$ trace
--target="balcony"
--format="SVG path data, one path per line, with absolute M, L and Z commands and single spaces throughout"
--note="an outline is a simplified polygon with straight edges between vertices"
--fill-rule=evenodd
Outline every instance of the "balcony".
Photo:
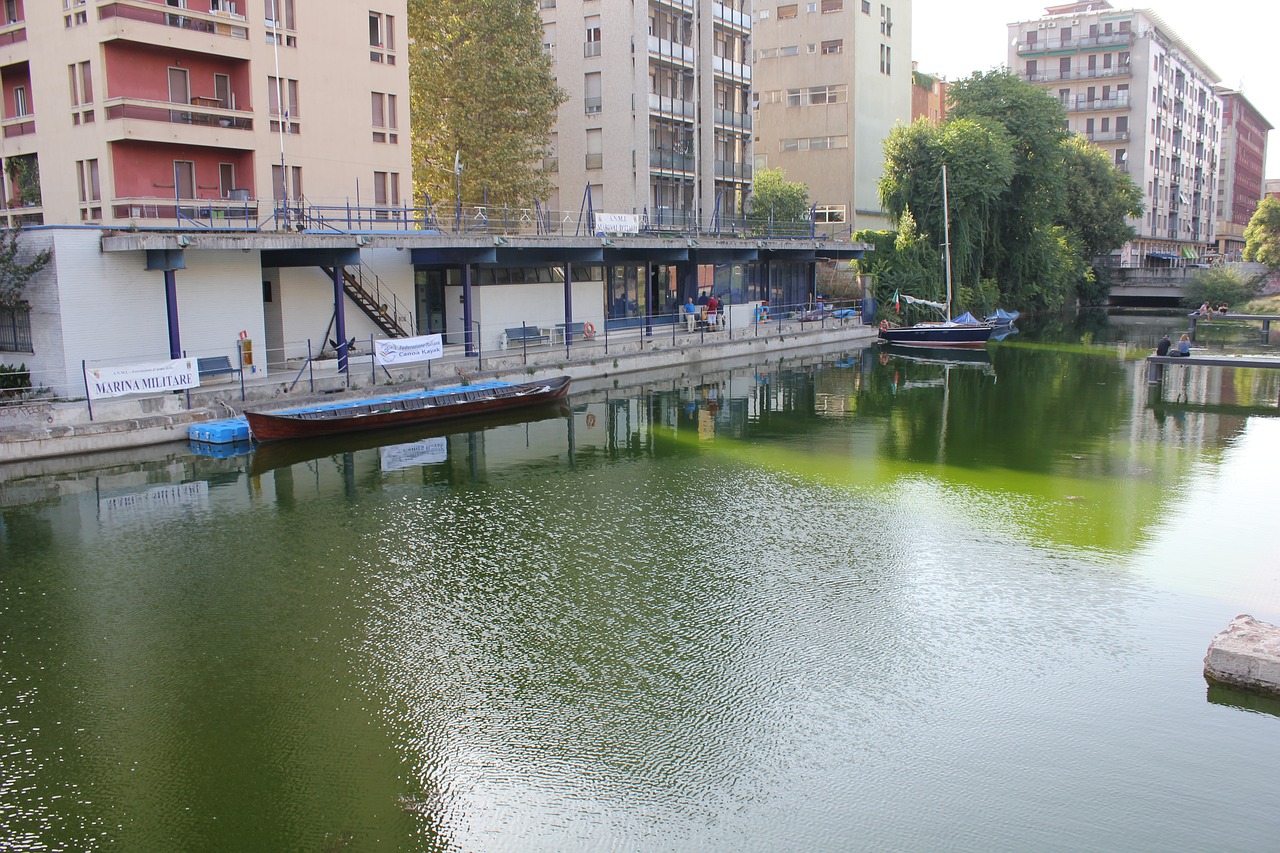
M 36 130 L 34 115 L 29 114 L 1 119 L 0 125 L 5 140 L 34 134 Z
M 196 104 L 181 104 L 132 98 L 113 98 L 103 102 L 106 121 L 124 120 L 123 124 L 113 128 L 109 135 L 110 139 L 139 138 L 154 141 L 178 142 L 203 145 L 226 144 L 232 147 L 252 147 L 253 140 L 226 136 L 221 131 L 240 131 L 253 130 L 254 122 L 251 112 Z M 184 127 L 164 130 L 154 126 L 155 123 Z M 149 124 L 133 124 L 144 121 Z M 193 99 L 211 101 L 215 99 Z
M 745 35 L 749 35 L 751 26 L 750 14 L 730 8 L 720 3 L 712 2 L 714 20 L 718 23 L 722 23 L 731 28 L 735 28 Z
M 740 113 L 718 108 L 714 109 L 714 120 L 717 124 L 732 128 L 739 129 L 743 131 L 750 131 L 752 124 L 752 119 L 750 114 L 746 113 Z
M 153 44 L 162 39 L 153 28 L 161 25 L 173 32 L 172 36 L 163 38 L 169 47 L 244 59 L 249 59 L 249 34 L 246 17 L 225 12 L 203 12 L 162 5 L 144 0 L 117 0 L 98 7 L 98 18 L 102 22 L 113 21 L 112 25 L 104 27 L 108 37 Z
M 652 170 L 668 172 L 691 173 L 694 168 L 694 158 L 689 155 L 681 154 L 669 149 L 650 149 L 650 166 Z
M 1097 143 L 1107 143 L 1120 142 L 1128 140 L 1130 135 L 1128 131 L 1116 131 L 1112 132 L 1088 132 L 1084 134 L 1089 141 Z
M 1118 94 L 1108 98 L 1097 98 L 1090 100 L 1084 95 L 1077 96 L 1073 103 L 1069 101 L 1064 105 L 1068 111 L 1087 111 L 1108 110 L 1129 109 L 1131 105 L 1130 95 L 1126 93 L 1122 95 Z
M 713 56 L 713 68 L 716 74 L 742 81 L 751 81 L 751 67 L 747 64 L 735 62 L 724 57 Z
M 9 21 L 0 26 L 0 47 L 25 42 L 27 38 L 25 21 L 21 20 Z
M 1066 71 L 1050 71 L 1024 72 L 1023 76 L 1028 82 L 1037 83 L 1091 79 L 1103 79 L 1119 77 L 1127 77 L 1132 75 L 1131 64 L 1126 63 L 1111 68 L 1077 69 Z
M 664 97 L 650 92 L 649 97 L 649 112 L 691 120 L 695 117 L 695 104 L 691 101 Z
M 692 46 L 680 44 L 669 40 L 650 35 L 648 39 L 648 49 L 651 57 L 674 64 L 692 67 L 694 60 L 694 50 Z
M 1116 33 L 1085 37 L 1066 39 L 1037 39 L 1033 41 L 1024 38 L 1019 40 L 1017 47 L 1018 55 L 1040 53 L 1065 49 L 1082 49 L 1127 44 L 1132 44 L 1135 40 L 1134 32 L 1128 33 Z
M 741 181 L 750 181 L 752 177 L 752 167 L 749 163 L 720 160 L 715 160 L 715 177 Z

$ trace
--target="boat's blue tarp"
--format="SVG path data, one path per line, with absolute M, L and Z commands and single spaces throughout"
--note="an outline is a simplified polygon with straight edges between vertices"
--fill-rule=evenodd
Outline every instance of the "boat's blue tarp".
M 961 325 L 981 325 L 982 323 L 969 312 L 965 312 L 965 313 L 953 319 L 952 322 Z
M 999 308 L 992 314 L 988 315 L 985 319 L 989 322 L 993 322 L 1001 325 L 1012 323 L 1018 317 L 1020 312 L 1016 311 L 1009 312 Z

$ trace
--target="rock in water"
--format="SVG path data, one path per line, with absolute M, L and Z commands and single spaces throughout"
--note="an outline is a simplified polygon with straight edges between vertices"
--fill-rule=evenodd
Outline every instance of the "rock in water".
M 1227 627 L 1212 640 L 1204 664 L 1204 676 L 1209 681 L 1280 696 L 1280 627 L 1257 620 L 1246 613 L 1234 618 Z

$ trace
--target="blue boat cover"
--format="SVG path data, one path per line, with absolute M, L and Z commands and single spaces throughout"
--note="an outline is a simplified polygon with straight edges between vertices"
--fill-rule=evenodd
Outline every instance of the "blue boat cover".
M 1008 312 L 998 308 L 994 313 L 987 316 L 986 319 L 989 322 L 993 322 L 1002 325 L 1012 323 L 1018 317 L 1020 312 L 1016 311 Z
M 953 319 L 952 322 L 961 325 L 982 325 L 982 323 L 969 312 L 965 312 L 965 313 Z

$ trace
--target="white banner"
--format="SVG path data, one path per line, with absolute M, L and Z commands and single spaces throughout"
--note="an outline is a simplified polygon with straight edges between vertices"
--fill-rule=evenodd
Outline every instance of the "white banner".
M 408 338 L 375 340 L 374 344 L 376 361 L 381 365 L 392 365 L 440 358 L 443 354 L 442 336 L 438 334 Z
M 640 231 L 641 217 L 637 214 L 607 213 L 595 212 L 595 229 L 598 234 L 636 234 Z
M 152 393 L 198 387 L 200 380 L 195 358 L 185 358 L 168 361 L 119 366 L 89 368 L 86 373 L 88 395 L 90 399 L 95 399 L 141 393 Z
M 446 437 L 435 437 L 404 444 L 380 447 L 381 470 L 386 471 L 398 470 L 410 467 L 442 463 L 447 460 L 448 443 Z

